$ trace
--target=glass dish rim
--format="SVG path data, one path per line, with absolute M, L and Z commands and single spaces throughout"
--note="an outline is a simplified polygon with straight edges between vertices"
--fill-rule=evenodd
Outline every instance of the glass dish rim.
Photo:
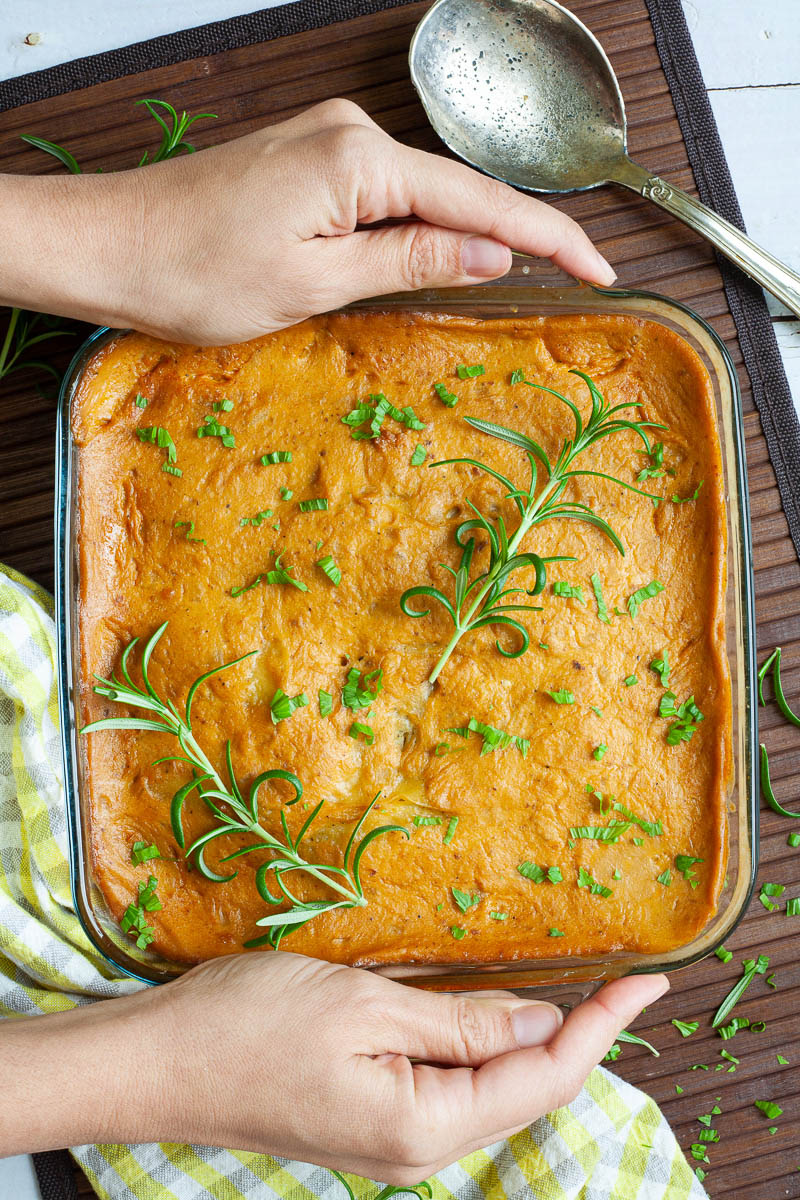
M 740 548 L 740 586 L 738 596 L 742 616 L 746 751 L 748 755 L 747 794 L 739 797 L 737 813 L 743 806 L 749 840 L 749 873 L 739 904 L 716 941 L 675 961 L 652 956 L 611 955 L 518 964 L 508 962 L 502 974 L 491 975 L 492 964 L 482 964 L 486 976 L 479 979 L 480 964 L 470 964 L 469 972 L 455 964 L 429 968 L 428 979 L 415 978 L 424 965 L 392 971 L 393 977 L 436 989 L 454 989 L 481 986 L 535 986 L 546 983 L 556 985 L 608 979 L 624 974 L 666 972 L 681 969 L 708 956 L 730 936 L 745 914 L 755 888 L 759 855 L 759 797 L 757 768 L 758 713 L 755 701 L 756 636 L 750 512 L 741 390 L 734 364 L 722 339 L 705 319 L 681 301 L 647 289 L 603 288 L 595 285 L 538 283 L 531 281 L 465 288 L 424 290 L 363 299 L 347 306 L 345 311 L 421 309 L 452 304 L 455 309 L 483 303 L 496 307 L 522 301 L 530 305 L 547 293 L 545 304 L 584 305 L 594 296 L 614 302 L 643 301 L 676 310 L 708 336 L 725 368 L 732 406 L 732 427 Z M 85 364 L 99 347 L 128 332 L 104 326 L 93 330 L 73 356 L 60 387 L 57 409 L 54 530 L 55 536 L 55 598 L 58 698 L 69 855 L 70 885 L 74 909 L 87 936 L 100 955 L 113 969 L 148 985 L 166 982 L 189 969 L 188 964 L 176 964 L 179 970 L 168 974 L 130 957 L 124 962 L 104 946 L 92 921 L 93 910 L 87 896 L 86 857 L 83 842 L 76 756 L 76 732 L 72 701 L 73 638 L 68 589 L 72 544 L 67 542 L 71 495 L 71 440 L 69 410 L 74 387 Z M 521 983 L 507 982 L 517 966 Z M 642 319 L 659 320 L 652 312 Z M 378 967 L 382 974 L 392 969 Z

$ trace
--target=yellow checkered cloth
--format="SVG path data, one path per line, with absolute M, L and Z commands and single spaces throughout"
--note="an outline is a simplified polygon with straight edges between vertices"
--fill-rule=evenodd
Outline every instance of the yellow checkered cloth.
M 73 911 L 70 888 L 55 669 L 55 635 L 51 598 L 33 583 L 8 568 L 0 569 L 0 1013 L 8 1017 L 50 1013 L 137 990 L 140 984 L 116 976 L 85 936 Z M 456 1162 L 431 1180 L 434 1200 L 703 1200 L 705 1194 L 655 1103 L 638 1090 L 598 1067 L 573 1104 L 543 1117 L 525 1131 Z M 103 1200 L 316 1200 L 347 1200 L 343 1186 L 326 1168 L 267 1156 L 198 1145 L 81 1145 L 71 1150 Z M 349 1176 L 357 1200 L 375 1196 L 377 1183 Z

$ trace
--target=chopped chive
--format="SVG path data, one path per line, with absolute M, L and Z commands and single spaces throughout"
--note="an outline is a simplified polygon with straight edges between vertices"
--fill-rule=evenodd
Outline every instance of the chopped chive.
M 524 372 L 523 370 L 518 368 L 511 372 L 510 381 L 511 386 L 525 381 Z
M 779 1052 L 776 1056 L 777 1061 L 779 1065 L 789 1065 L 789 1060 L 782 1055 Z
M 605 743 L 600 743 L 592 752 L 593 758 L 597 761 L 601 761 L 604 756 L 607 752 L 608 748 Z
M 612 1062 L 618 1059 L 622 1052 L 620 1044 L 614 1043 L 604 1057 L 603 1062 L 608 1061 Z
M 143 409 L 147 407 L 149 400 L 142 395 L 141 393 L 137 393 L 134 402 L 137 408 Z
M 684 1022 L 678 1019 L 673 1018 L 671 1022 L 678 1030 L 684 1038 L 691 1036 L 699 1027 L 699 1021 L 688 1022 Z
M 697 500 L 701 488 L 702 488 L 704 481 L 701 481 L 692 495 L 682 498 L 675 494 L 673 494 L 671 498 L 673 503 L 677 504 L 681 504 Z
M 602 583 L 600 575 L 595 572 L 590 578 L 597 606 L 597 615 L 599 620 L 605 623 L 610 623 L 610 619 L 604 598 L 602 588 Z
M 174 524 L 174 528 L 186 527 L 185 540 L 196 543 L 206 544 L 206 539 L 192 536 L 194 531 L 195 525 L 194 521 L 176 521 Z
M 412 819 L 414 825 L 418 827 L 437 826 L 442 824 L 442 818 L 438 816 L 420 814 L 416 814 Z
M 292 499 L 293 495 L 293 491 L 286 486 L 280 486 L 280 494 L 281 498 L 285 501 Z
M 787 900 L 786 911 L 786 916 L 800 916 L 800 896 Z
M 608 898 L 613 895 L 612 890 L 597 882 L 585 868 L 581 867 L 578 874 L 577 885 L 579 888 L 586 887 L 590 890 L 590 894 L 602 896 L 604 898 Z
M 553 937 L 561 937 L 566 936 L 564 932 L 559 930 L 556 928 L 550 928 L 548 931 L 548 936 Z
M 298 506 L 301 512 L 324 511 L 328 511 L 329 502 L 327 498 L 317 497 L 299 502 Z
M 775 911 L 779 906 L 773 902 L 773 898 L 779 898 L 786 889 L 783 885 L 768 883 L 763 883 L 760 889 L 759 900 L 767 911 Z
M 766 1117 L 771 1120 L 775 1120 L 782 1115 L 783 1110 L 780 1106 L 773 1102 L 768 1100 L 761 1100 L 759 1101 L 754 1101 L 754 1106 Z
M 447 407 L 452 408 L 458 403 L 458 396 L 450 391 L 443 382 L 438 382 L 433 385 L 440 399 Z
M 692 888 L 696 888 L 700 882 L 696 877 L 693 869 L 695 865 L 704 862 L 704 859 L 688 855 L 681 854 L 676 856 L 675 861 L 676 868 L 682 875 L 685 880 L 689 882 Z
M 425 461 L 427 454 L 425 447 L 420 444 L 418 444 L 413 452 L 409 463 L 413 466 L 421 466 Z
M 292 451 L 272 451 L 262 456 L 260 460 L 263 465 L 273 465 L 292 462 Z
M 630 687 L 638 685 L 638 678 L 634 673 L 625 678 L 624 682 L 625 686 Z
M 336 564 L 332 556 L 328 554 L 317 560 L 316 564 L 332 582 L 337 587 L 341 581 L 342 575 L 340 568 Z
M 155 445 L 167 451 L 167 461 L 162 467 L 165 471 L 168 465 L 174 464 L 177 459 L 177 452 L 175 444 L 170 434 L 164 427 L 158 426 L 138 427 L 135 432 L 140 441 Z M 177 469 L 169 473 L 177 473 Z
M 630 827 L 630 822 L 611 821 L 607 825 L 599 826 L 570 827 L 570 837 L 576 840 L 595 840 L 610 844 L 616 844 L 620 838 Z
M 458 926 L 451 926 L 451 929 L 450 929 L 452 937 L 457 940 L 461 940 L 466 934 L 466 929 Z
M 382 668 L 377 668 L 362 677 L 362 671 L 358 668 L 353 667 L 348 672 L 346 681 L 342 688 L 341 700 L 344 706 L 355 711 L 368 707 L 375 701 L 383 686 L 383 673 Z M 372 688 L 367 686 L 374 680 Z
M 308 698 L 303 691 L 292 699 L 278 687 L 270 703 L 271 717 L 273 724 L 289 718 L 299 708 L 307 706 L 309 702 Z
M 508 913 L 500 912 L 490 912 L 489 914 L 490 918 L 494 920 L 503 921 L 508 919 Z
M 440 757 L 445 755 L 450 752 L 450 747 L 449 743 L 443 742 L 436 745 L 433 752 L 435 756 Z
M 632 619 L 635 620 L 641 605 L 646 599 L 653 598 L 664 590 L 664 585 L 657 580 L 653 580 L 648 584 L 636 590 L 629 598 L 627 604 L 628 611 Z
M 617 868 L 615 868 L 612 877 L 615 880 L 620 880 L 622 877 L 621 871 Z
M 632 840 L 633 844 L 640 847 L 643 843 L 643 839 L 639 837 L 633 837 Z
M 602 710 L 597 707 L 592 705 L 590 706 L 591 710 L 597 717 L 602 718 L 603 715 Z
M 182 477 L 182 469 L 178 468 L 166 460 L 161 467 L 162 471 L 177 477 Z
M 659 675 L 660 680 L 662 687 L 668 688 L 670 666 L 668 655 L 668 651 L 664 648 L 659 656 L 653 659 L 649 664 L 649 668 Z
M 465 912 L 472 907 L 476 906 L 480 901 L 481 897 L 479 893 L 470 894 L 455 887 L 451 887 L 453 899 L 460 910 Z
M 543 642 L 539 642 L 539 648 L 545 650 L 549 650 L 549 644 L 547 644 Z
M 242 517 L 239 522 L 240 528 L 249 525 L 258 527 L 266 520 L 274 514 L 271 509 L 260 510 L 254 517 Z
M 719 946 L 715 951 L 715 955 L 724 963 L 731 961 L 734 953 L 728 950 L 723 946 Z
M 684 1088 L 677 1084 L 675 1085 L 676 1093 L 680 1095 L 684 1093 Z
M 663 832 L 662 824 L 660 820 L 653 822 L 640 817 L 635 814 L 620 802 L 613 800 L 613 810 L 623 814 L 627 820 L 637 825 L 650 837 L 661 836 Z
M 373 728 L 369 725 L 361 722 L 354 721 L 348 730 L 348 735 L 356 741 L 362 735 L 368 747 L 374 745 L 375 736 Z
M 332 694 L 322 689 L 318 689 L 318 699 L 319 713 L 321 717 L 327 717 L 332 712 L 333 704 L 333 699 Z
M 672 879 L 671 873 L 669 869 L 666 869 L 663 873 L 657 876 L 657 881 L 666 887 L 671 885 Z
M 212 402 L 212 410 L 215 412 L 229 412 L 233 410 L 234 406 L 233 402 L 228 399 L 221 401 Z
M 140 864 L 147 861 L 161 857 L 160 852 L 155 844 L 148 845 L 145 841 L 138 841 L 133 844 L 131 855 L 131 861 L 136 864 Z
M 566 581 L 554 581 L 553 585 L 553 591 L 554 595 L 562 598 L 574 598 L 584 605 L 586 604 L 583 589 L 580 585 L 573 585 Z
M 235 446 L 235 438 L 228 427 L 219 423 L 214 415 L 207 415 L 204 419 L 204 424 L 197 428 L 196 434 L 198 438 L 211 437 L 218 437 L 224 446 L 231 448 Z
M 790 847 L 797 848 L 800 844 L 800 833 L 790 833 L 787 838 L 787 843 Z
M 558 705 L 571 705 L 575 703 L 575 696 L 571 691 L 564 689 L 560 689 L 555 691 L 547 691 L 546 694 L 550 696 Z
M 449 819 L 448 827 L 443 838 L 443 844 L 450 844 L 453 840 L 459 820 L 458 816 L 454 816 Z
M 680 706 L 676 706 L 676 694 L 668 690 L 661 698 L 659 705 L 659 716 L 665 718 L 673 716 L 677 718 L 669 727 L 666 734 L 667 745 L 675 745 L 690 741 L 700 722 L 704 721 L 704 716 L 695 702 L 694 696 L 690 695 Z
M 481 364 L 472 365 L 458 364 L 456 368 L 456 372 L 459 379 L 463 380 L 480 376 L 485 375 L 485 367 Z

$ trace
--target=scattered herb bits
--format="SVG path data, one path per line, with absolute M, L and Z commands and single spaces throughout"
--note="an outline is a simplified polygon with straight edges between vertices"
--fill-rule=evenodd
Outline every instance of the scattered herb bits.
M 194 521 L 176 521 L 173 526 L 177 529 L 182 527 L 186 527 L 185 539 L 186 541 L 195 543 L 206 544 L 206 539 L 193 536 L 195 525 Z
M 277 724 L 281 721 L 289 718 L 299 708 L 307 706 L 309 702 L 308 698 L 303 691 L 294 697 L 290 697 L 278 687 L 270 703 L 271 717 L 273 724 Z
M 608 746 L 604 743 L 602 743 L 593 749 L 592 754 L 593 758 L 597 761 L 601 761 L 607 752 Z
M 231 448 L 235 447 L 235 438 L 230 429 L 226 426 L 220 423 L 214 415 L 209 414 L 204 419 L 204 424 L 197 428 L 196 434 L 198 438 L 211 437 L 218 437 L 224 447 Z
M 603 593 L 601 577 L 598 573 L 593 573 L 590 578 L 591 583 L 597 607 L 597 616 L 599 620 L 607 624 L 611 622 Z
M 578 872 L 577 885 L 580 888 L 588 888 L 590 894 L 608 898 L 613 895 L 613 890 L 599 883 L 585 868 L 581 867 Z
M 131 855 L 131 861 L 135 864 L 140 864 L 153 859 L 157 859 L 161 857 L 160 852 L 155 844 L 148 845 L 145 841 L 140 840 L 133 844 Z
M 155 445 L 159 448 L 166 450 L 166 459 L 161 469 L 176 475 L 182 475 L 180 469 L 174 466 L 177 459 L 177 451 L 174 441 L 166 428 L 159 426 L 139 427 L 135 430 L 137 436 L 140 441 Z
M 461 911 L 465 912 L 479 904 L 481 897 L 479 893 L 471 893 L 465 892 L 455 887 L 451 887 L 451 891 L 454 902 Z
M 292 451 L 272 451 L 262 456 L 260 460 L 263 465 L 273 465 L 292 462 Z
M 447 829 L 443 838 L 443 844 L 451 844 L 455 835 L 459 819 L 457 815 L 450 818 Z
M 327 511 L 329 506 L 329 502 L 327 498 L 321 497 L 307 499 L 299 502 L 298 506 L 300 511 L 304 513 L 319 511 Z
M 418 443 L 413 452 L 410 460 L 411 466 L 419 466 L 423 464 L 427 456 L 427 453 L 424 446 Z
M 625 678 L 624 682 L 625 686 L 630 687 L 636 686 L 639 682 L 637 677 L 634 673 Z
M 584 596 L 583 589 L 580 585 L 573 585 L 566 581 L 555 581 L 553 584 L 553 593 L 555 596 L 567 599 L 576 599 L 580 604 L 585 605 L 586 601 Z
M 456 372 L 459 379 L 463 380 L 485 375 L 485 367 L 481 364 L 472 365 L 458 364 L 456 368 Z
M 439 397 L 443 404 L 450 408 L 454 407 L 458 402 L 458 396 L 451 392 L 443 382 L 438 382 L 434 384 L 434 389 Z
M 670 667 L 668 655 L 668 651 L 665 649 L 649 663 L 649 667 L 659 676 L 662 687 L 668 688 Z
M 318 701 L 319 713 L 321 717 L 326 717 L 331 714 L 333 707 L 333 697 L 330 693 L 322 689 L 318 689 Z
M 554 691 L 547 691 L 546 694 L 551 697 L 556 704 L 563 705 L 573 705 L 575 702 L 575 697 L 573 693 L 566 689 L 559 689 Z
M 350 669 L 342 689 L 341 699 L 344 706 L 355 711 L 369 707 L 376 699 L 382 688 L 383 672 L 381 668 L 377 668 L 362 677 L 362 671 L 355 667 Z
M 627 602 L 628 611 L 632 619 L 635 620 L 640 610 L 642 604 L 647 600 L 655 597 L 665 590 L 664 586 L 659 580 L 654 580 L 646 585 L 636 590 L 629 598 Z
M 137 408 L 142 409 L 146 408 L 149 402 L 147 398 L 142 395 L 141 393 L 137 393 L 134 402 Z
M 316 564 L 336 587 L 340 584 L 342 576 L 342 572 L 335 562 L 331 555 L 326 555 L 316 561 Z
M 459 940 L 463 939 L 467 932 L 465 928 L 457 926 L 451 926 L 451 935 L 455 940 Z
M 678 1019 L 673 1018 L 671 1022 L 680 1033 L 683 1038 L 687 1038 L 697 1031 L 699 1027 L 699 1022 L 695 1021 L 691 1022 L 684 1022 Z

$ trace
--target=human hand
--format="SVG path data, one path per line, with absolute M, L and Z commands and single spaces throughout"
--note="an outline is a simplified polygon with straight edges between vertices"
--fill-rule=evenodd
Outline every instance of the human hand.
M 636 976 L 612 982 L 564 1018 L 555 1006 L 495 991 L 477 998 L 424 992 L 359 970 L 282 952 L 216 959 L 157 991 L 158 1016 L 150 1021 L 152 1057 L 169 1067 L 169 1079 L 145 1061 L 138 1107 L 152 1118 L 141 1132 L 145 1139 L 186 1141 L 284 1155 L 395 1184 L 415 1183 L 473 1150 L 510 1135 L 547 1112 L 570 1102 L 625 1025 L 669 987 L 665 976 Z
M 26 248 L 15 289 L 13 264 L 8 264 L 5 300 L 118 327 L 128 325 L 158 336 L 208 345 L 244 341 L 360 298 L 423 287 L 473 284 L 506 274 L 511 264 L 510 248 L 548 258 L 573 275 L 608 286 L 616 276 L 577 224 L 560 211 L 456 162 L 397 143 L 353 103 L 332 99 L 284 122 L 196 154 L 126 172 L 72 177 L 0 177 L 3 187 L 25 192 L 12 197 L 17 227 L 23 212 L 34 222 L 27 236 L 16 237 Z M 403 224 L 361 229 L 386 218 L 406 218 Z

